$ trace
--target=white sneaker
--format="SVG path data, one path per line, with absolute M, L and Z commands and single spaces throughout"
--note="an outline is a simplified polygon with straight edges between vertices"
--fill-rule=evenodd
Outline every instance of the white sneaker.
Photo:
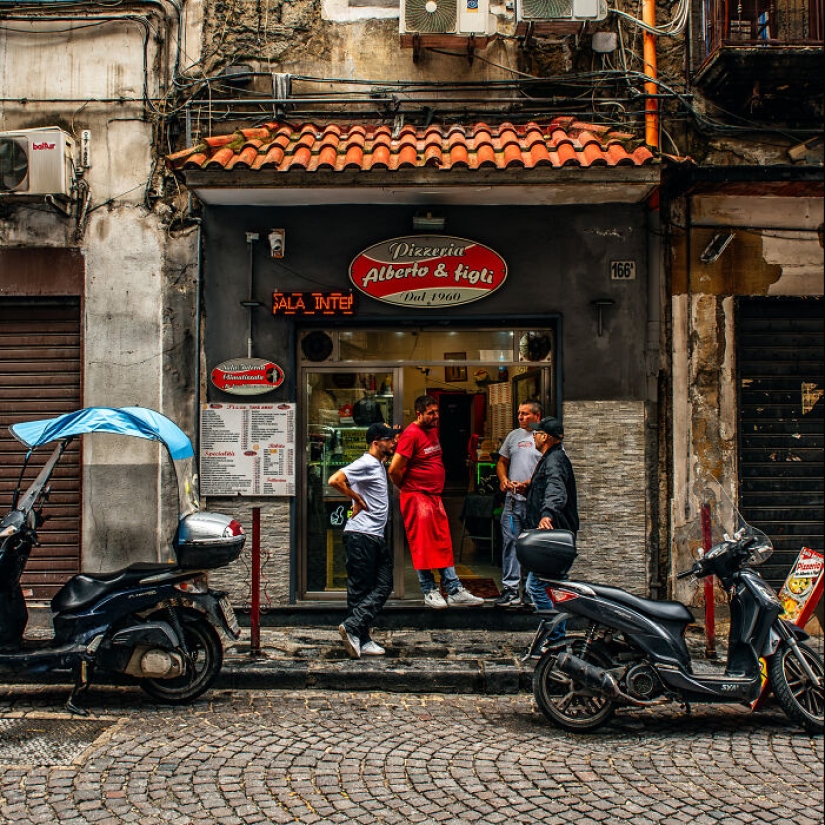
M 448 595 L 447 602 L 450 606 L 456 605 L 471 606 L 479 606 L 484 603 L 484 599 L 476 596 L 472 594 L 462 586 L 453 594 Z
M 426 606 L 435 609 L 443 609 L 447 607 L 447 601 L 445 601 L 438 589 L 433 589 L 424 595 L 424 602 Z
M 350 657 L 354 659 L 360 658 L 361 652 L 359 639 L 348 631 L 344 624 L 340 624 L 338 628 L 341 637 L 345 647 Z
M 363 655 L 371 655 L 378 656 L 386 654 L 386 649 L 373 640 L 370 640 L 361 645 L 360 652 Z

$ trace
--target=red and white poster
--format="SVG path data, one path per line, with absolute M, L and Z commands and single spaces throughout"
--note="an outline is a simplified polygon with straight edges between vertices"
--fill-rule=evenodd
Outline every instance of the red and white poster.
M 266 393 L 281 386 L 285 379 L 284 371 L 276 364 L 265 359 L 255 358 L 236 358 L 219 364 L 211 370 L 211 381 L 216 388 L 228 393 L 238 395 L 257 395 Z
M 785 609 L 782 618 L 804 628 L 811 617 L 822 595 L 825 584 L 825 557 L 822 553 L 803 546 L 798 556 L 779 593 L 779 599 Z M 767 693 L 765 689 L 768 678 L 766 660 L 760 659 L 763 689 L 759 697 L 751 704 L 752 710 L 757 710 L 766 698 Z
M 377 243 L 360 253 L 350 264 L 350 279 L 357 289 L 368 296 L 383 302 L 413 308 L 423 308 L 457 306 L 488 297 L 502 286 L 507 276 L 507 266 L 503 258 L 492 249 L 474 241 L 448 236 L 417 235 L 399 237 Z

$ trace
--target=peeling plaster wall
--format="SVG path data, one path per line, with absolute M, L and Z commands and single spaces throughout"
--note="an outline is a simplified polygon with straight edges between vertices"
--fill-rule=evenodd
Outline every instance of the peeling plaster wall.
M 675 582 L 672 575 L 688 567 L 701 544 L 700 509 L 702 502 L 702 478 L 711 475 L 719 479 L 733 500 L 737 500 L 738 413 L 737 409 L 735 303 L 736 296 L 767 295 L 821 296 L 823 292 L 823 256 L 817 229 L 823 219 L 823 203 L 812 198 L 694 198 L 690 205 L 677 204 L 671 241 L 672 267 L 671 331 L 672 335 L 672 415 L 671 438 L 673 486 L 670 517 L 672 546 L 670 587 L 675 597 L 689 601 L 700 597 L 701 589 L 685 582 Z M 717 230 L 729 228 L 737 234 L 717 261 L 705 265 L 699 257 Z M 684 216 L 691 215 L 689 229 Z
M 80 249 L 84 258 L 82 402 L 86 406 L 140 405 L 165 411 L 191 434 L 195 415 L 191 399 L 198 354 L 194 325 L 197 267 L 197 234 L 173 238 L 162 214 L 146 210 L 144 196 L 152 172 L 155 130 L 143 104 L 143 32 L 134 22 L 87 23 L 70 30 L 66 23 L 8 25 L 0 34 L 0 116 L 3 130 L 58 126 L 79 140 L 82 129 L 91 130 L 91 166 L 82 173 L 91 194 L 85 208 L 76 202 L 69 217 L 60 215 L 43 202 L 16 204 L 0 199 L 0 244 L 18 247 L 67 247 Z M 94 436 L 84 439 L 81 568 L 96 573 L 139 561 L 166 560 L 177 519 L 177 497 L 171 463 L 158 445 L 133 438 Z M 144 8 L 151 32 L 148 40 L 149 94 L 157 98 L 174 55 L 176 22 Z M 194 0 L 185 10 L 182 64 L 197 60 L 200 43 L 200 0 Z

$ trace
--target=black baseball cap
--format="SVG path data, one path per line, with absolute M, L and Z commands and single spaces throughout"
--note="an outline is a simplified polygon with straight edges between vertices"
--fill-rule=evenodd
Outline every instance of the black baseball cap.
M 549 435 L 559 438 L 563 438 L 564 434 L 564 430 L 563 426 L 559 420 L 553 417 L 546 417 L 537 422 L 533 422 L 528 425 L 529 429 L 536 431 L 541 431 Z
M 391 439 L 396 436 L 396 431 L 383 423 L 374 423 L 367 429 L 365 437 L 367 445 L 376 440 Z

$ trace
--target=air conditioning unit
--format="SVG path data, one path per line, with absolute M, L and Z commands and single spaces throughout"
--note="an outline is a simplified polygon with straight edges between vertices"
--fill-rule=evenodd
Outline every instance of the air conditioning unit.
M 0 133 L 0 198 L 11 197 L 23 199 L 33 197 L 56 196 L 67 199 L 71 198 L 74 167 L 74 140 L 58 127 L 45 127 L 38 129 L 27 129 Z
M 606 0 L 516 0 L 516 23 L 563 22 L 597 22 L 605 19 L 608 12 Z
M 478 35 L 490 36 L 496 33 L 496 20 L 489 10 L 489 0 L 401 0 L 399 29 L 401 35 L 439 35 L 446 34 L 462 36 Z

